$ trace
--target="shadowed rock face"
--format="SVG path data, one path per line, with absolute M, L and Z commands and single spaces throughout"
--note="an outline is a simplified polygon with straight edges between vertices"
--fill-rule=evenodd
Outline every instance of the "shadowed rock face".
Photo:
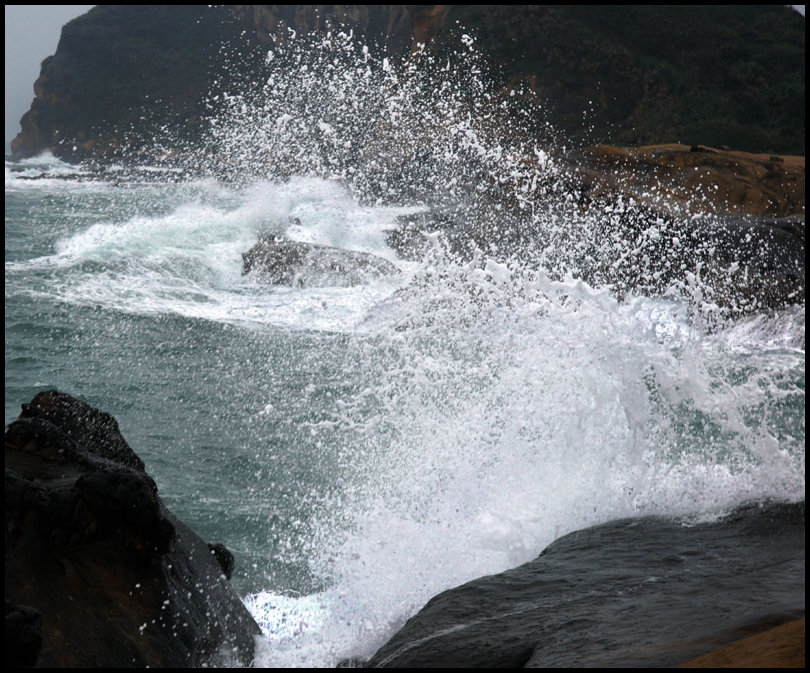
M 168 666 L 181 667 L 231 663 L 247 665 L 253 658 L 253 638 L 261 631 L 227 582 L 234 559 L 222 545 L 207 545 L 162 505 L 154 482 L 144 471 L 142 462 L 124 440 L 113 417 L 63 393 L 48 391 L 39 394 L 5 430 L 5 518 L 6 664 L 70 667 Z
M 264 44 L 274 45 L 277 40 L 289 39 L 290 31 L 301 35 L 317 31 L 323 31 L 333 27 L 350 27 L 373 43 L 378 43 L 391 53 L 396 54 L 404 52 L 411 43 L 412 14 L 419 15 L 431 13 L 418 6 L 394 5 L 232 5 L 233 14 L 253 27 L 259 40 Z
M 780 157 L 710 149 L 704 146 L 664 145 L 638 148 L 593 147 L 575 152 L 560 160 L 560 181 L 575 199 L 577 205 L 566 211 L 553 196 L 548 202 L 560 210 L 557 218 L 580 217 L 589 223 L 591 249 L 570 258 L 566 268 L 577 268 L 583 280 L 597 286 L 611 284 L 619 297 L 628 292 L 653 296 L 667 293 L 674 287 L 694 289 L 693 298 L 716 306 L 724 315 L 737 316 L 802 304 L 805 300 L 805 157 Z M 471 209 L 463 205 L 400 216 L 397 228 L 387 232 L 387 242 L 403 259 L 422 259 L 437 239 L 455 255 L 470 260 L 476 249 L 530 260 L 539 252 L 554 254 L 568 247 L 554 244 L 541 217 L 536 226 L 504 194 L 494 191 L 494 198 L 484 197 Z M 617 260 L 615 246 L 600 250 L 601 242 L 622 240 L 621 260 Z
M 675 521 L 652 518 L 618 521 L 570 534 L 554 542 L 536 560 L 498 575 L 481 578 L 436 596 L 367 662 L 370 667 L 659 667 L 676 665 L 711 650 L 801 616 L 804 612 L 804 503 L 744 506 L 720 522 L 687 526 Z
M 362 284 L 378 278 L 399 274 L 396 266 L 384 259 L 368 253 L 355 252 L 327 246 L 298 242 L 272 237 L 261 240 L 243 255 L 243 274 L 255 272 L 262 281 L 276 285 L 307 286 L 337 286 L 342 287 Z

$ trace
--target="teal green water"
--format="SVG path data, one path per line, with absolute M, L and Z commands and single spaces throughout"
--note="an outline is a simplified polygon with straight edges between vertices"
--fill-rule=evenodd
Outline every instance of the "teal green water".
M 265 664 L 324 664 L 370 649 L 434 592 L 524 562 L 565 532 L 610 519 L 653 513 L 709 518 L 745 500 L 800 499 L 804 494 L 804 309 L 748 318 L 715 333 L 702 333 L 691 321 L 688 305 L 641 297 L 618 302 L 609 293 L 493 261 L 476 268 L 450 260 L 400 264 L 402 278 L 359 287 L 271 288 L 241 274 L 241 255 L 267 230 L 396 258 L 381 236 L 402 209 L 358 204 L 340 184 L 312 178 L 235 187 L 207 181 L 97 180 L 48 158 L 6 167 L 5 290 L 6 423 L 40 390 L 57 387 L 115 415 L 125 437 L 146 463 L 167 505 L 205 539 L 224 542 L 238 558 L 234 582 L 265 630 Z
M 204 122 L 205 145 L 181 151 L 195 177 L 162 166 L 110 167 L 96 174 L 45 156 L 6 165 L 5 266 L 6 423 L 39 391 L 55 387 L 115 415 L 130 446 L 143 458 L 167 505 L 206 540 L 224 542 L 237 557 L 233 583 L 263 629 L 256 660 L 260 666 L 332 666 L 346 657 L 366 658 L 433 595 L 463 582 L 525 563 L 564 533 L 612 520 L 654 514 L 706 522 L 745 502 L 805 498 L 805 306 L 725 321 L 701 298 L 700 269 L 682 269 L 694 282 L 671 286 L 663 299 L 583 282 L 580 269 L 591 270 L 593 284 L 627 280 L 655 288 L 668 248 L 690 232 L 689 220 L 623 229 L 620 200 L 609 212 L 568 192 L 569 176 L 536 142 L 518 101 L 501 101 L 481 74 L 486 71 L 467 35 L 452 61 L 379 61 L 340 31 L 312 41 L 291 39 L 267 58 L 267 72 L 245 93 L 219 92 L 218 116 Z M 329 276 L 305 287 L 272 287 L 242 270 L 242 253 L 269 235 L 381 256 L 398 267 L 400 274 L 357 286 Z M 417 216 L 428 210 L 453 213 L 460 227 L 526 230 L 539 249 L 506 257 L 494 239 L 469 259 L 457 259 L 430 230 L 423 258 L 405 262 L 385 242 L 401 215 Z

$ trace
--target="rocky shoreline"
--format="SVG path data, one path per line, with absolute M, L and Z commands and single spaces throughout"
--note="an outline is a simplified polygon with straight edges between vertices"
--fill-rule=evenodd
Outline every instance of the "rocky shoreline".
M 351 661 L 342 665 L 377 667 L 586 666 L 705 666 L 736 665 L 803 666 L 804 657 L 804 561 L 804 502 L 745 507 L 717 524 L 689 527 L 654 519 L 613 522 L 559 539 L 530 564 L 447 591 L 434 598 L 367 662 Z M 6 662 L 16 666 L 165 666 L 250 665 L 258 626 L 227 583 L 235 560 L 222 545 L 206 544 L 165 508 L 143 464 L 121 436 L 114 418 L 61 392 L 41 392 L 6 429 Z M 804 303 L 804 158 L 749 155 L 702 147 L 670 146 L 622 148 L 600 146 L 573 157 L 567 174 L 586 209 L 615 209 L 620 202 L 637 204 L 610 222 L 628 232 L 680 222 L 689 229 L 671 231 L 660 240 L 661 260 L 700 262 L 708 298 L 745 313 Z M 386 259 L 268 237 L 243 254 L 243 271 L 263 282 L 299 285 L 307 282 L 353 284 L 398 273 Z M 475 247 L 490 249 L 492 231 L 470 225 L 461 212 L 430 212 L 389 233 L 389 242 L 403 257 L 418 256 L 425 235 L 440 236 L 461 256 Z M 658 538 L 637 568 L 622 558 L 621 542 L 633 550 Z M 531 248 L 533 233 L 514 231 L 513 246 Z M 688 243 L 678 251 L 673 244 L 676 233 Z M 687 597 L 703 594 L 699 609 Z M 595 603 L 583 602 L 583 596 L 600 597 Z
M 619 298 L 627 293 L 662 296 L 677 289 L 723 316 L 736 317 L 805 303 L 805 157 L 761 155 L 697 146 L 672 144 L 631 148 L 598 145 L 555 157 L 550 187 L 553 193 L 563 184 L 567 199 L 535 197 L 550 204 L 548 219 L 562 221 L 577 233 L 578 254 L 561 265 L 593 286 L 610 286 Z M 522 262 L 547 268 L 548 256 L 564 254 L 568 247 L 564 232 L 549 233 L 548 228 L 528 220 L 517 203 L 504 207 L 510 200 L 493 185 L 493 195 L 482 197 L 471 206 L 437 209 L 400 218 L 399 226 L 388 232 L 387 243 L 404 259 L 422 259 L 438 237 L 454 257 L 472 259 L 477 251 L 502 257 L 518 257 Z
M 451 667 L 804 665 L 804 502 L 796 503 L 756 503 L 739 508 L 718 522 L 690 524 L 651 517 L 612 522 L 562 537 L 527 564 L 438 594 L 368 661 L 342 662 L 349 667 Z M 6 664 L 16 666 L 169 666 L 250 665 L 259 628 L 227 582 L 235 559 L 222 545 L 206 544 L 164 507 L 141 461 L 122 437 L 114 418 L 62 392 L 40 392 L 6 430 L 6 545 L 5 550 Z
M 803 219 L 805 204 L 805 156 L 761 154 L 704 146 L 672 143 L 667 144 L 633 147 L 598 145 L 569 153 L 565 158 L 572 173 L 578 177 L 580 187 L 593 196 L 622 194 L 628 198 L 633 198 L 662 214 Z
M 804 304 L 805 298 L 805 157 L 756 154 L 697 145 L 668 144 L 626 148 L 601 145 L 587 148 L 566 157 L 580 192 L 597 203 L 636 203 L 643 222 L 684 223 L 678 232 L 678 246 L 673 238 L 662 252 L 692 271 L 700 269 L 706 298 L 735 315 Z M 688 276 L 675 271 L 668 280 L 682 281 Z
M 515 166 L 538 178 L 526 188 L 549 211 L 547 220 L 529 217 L 517 194 L 484 170 L 461 199 L 406 181 L 397 195 L 434 208 L 401 219 L 386 240 L 402 259 L 425 261 L 433 245 L 472 265 L 519 259 L 523 268 L 570 275 L 616 296 L 678 296 L 711 322 L 805 305 L 805 166 L 804 149 L 804 22 L 787 6 L 694 7 L 689 13 L 669 6 L 418 5 L 324 6 L 152 6 L 100 5 L 65 26 L 56 53 L 43 62 L 31 105 L 11 146 L 16 160 L 47 150 L 68 161 L 86 161 L 90 172 L 62 179 L 125 181 L 145 164 L 162 166 L 161 180 L 183 180 L 199 166 L 192 154 L 231 92 L 264 80 L 270 49 L 334 22 L 368 41 L 371 56 L 425 53 L 440 60 L 462 43 L 483 54 L 494 79 L 491 102 L 521 101 L 531 122 L 521 133 L 549 151 L 549 185 L 530 150 Z M 644 518 L 611 522 L 559 538 L 531 562 L 436 595 L 368 660 L 342 662 L 351 667 L 804 666 L 804 503 L 751 503 L 711 523 Z M 228 582 L 237 559 L 221 544 L 205 542 L 166 509 L 144 464 L 123 438 L 114 417 L 53 389 L 38 394 L 6 429 L 5 577 L 7 666 L 170 667 L 250 666 L 260 629 Z M 246 281 L 273 285 L 346 287 L 397 276 L 397 265 L 376 256 L 270 236 L 241 253 Z M 377 154 L 404 175 L 431 154 L 396 157 L 371 129 L 354 140 L 353 160 Z M 574 139 L 574 149 L 562 147 L 558 132 Z M 727 146 L 763 150 L 765 154 L 737 151 Z

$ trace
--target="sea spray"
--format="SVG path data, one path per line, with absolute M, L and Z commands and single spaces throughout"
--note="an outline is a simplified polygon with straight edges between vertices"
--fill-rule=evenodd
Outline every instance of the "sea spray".
M 211 140 L 234 163 L 216 164 L 221 174 L 285 177 L 286 171 L 340 180 L 361 203 L 420 204 L 450 214 L 469 233 L 467 250 L 455 249 L 440 235 L 428 238 L 423 267 L 361 325 L 371 335 L 358 338 L 368 384 L 337 405 L 333 421 L 312 426 L 312 434 L 342 437 L 340 490 L 319 505 L 308 550 L 310 568 L 323 579 L 324 593 L 295 602 L 267 593 L 250 599 L 268 629 L 263 664 L 332 663 L 341 657 L 369 653 L 394 626 L 440 589 L 525 561 L 560 534 L 607 519 L 644 513 L 681 514 L 721 510 L 747 498 L 802 496 L 803 479 L 802 427 L 794 410 L 779 418 L 780 433 L 767 426 L 778 400 L 803 398 L 803 377 L 755 374 L 745 365 L 713 367 L 712 360 L 728 358 L 722 336 L 709 337 L 704 328 L 718 325 L 713 295 L 677 248 L 689 244 L 690 221 L 650 215 L 633 202 L 584 201 L 546 150 L 535 147 L 518 111 L 484 84 L 472 48 L 458 61 L 441 62 L 424 53 L 401 64 L 373 59 L 346 34 L 332 33 L 318 42 L 292 43 L 270 53 L 268 81 L 254 91 L 226 98 L 226 111 L 213 122 Z
M 460 294 L 450 278 L 415 300 L 423 319 L 390 334 L 401 313 L 387 326 L 383 347 L 371 337 L 362 337 L 364 374 L 356 384 L 359 393 L 337 405 L 330 425 L 320 422 L 311 429 L 321 437 L 342 437 L 340 491 L 321 502 L 308 549 L 309 563 L 327 588 L 299 603 L 263 594 L 251 599 L 270 633 L 265 663 L 302 663 L 300 646 L 324 665 L 346 655 L 368 654 L 391 629 L 441 589 L 527 561 L 556 537 L 576 529 L 618 517 L 646 514 L 714 516 L 747 498 L 800 498 L 803 490 L 802 416 L 803 380 L 794 360 L 787 372 L 764 374 L 760 365 L 775 353 L 736 361 L 723 337 L 696 340 L 683 306 L 642 298 L 623 304 L 576 281 L 560 282 L 499 274 L 500 292 L 475 269 L 459 270 L 459 276 L 471 275 Z M 277 620 L 287 614 L 300 633 L 292 640 Z M 463 308 L 476 320 L 455 320 L 448 307 Z M 476 281 L 486 287 L 488 298 L 468 293 Z M 772 413 L 786 402 L 777 424 Z
M 264 70 L 251 87 L 238 91 L 215 89 L 208 100 L 212 111 L 202 144 L 184 150 L 185 163 L 196 173 L 210 174 L 231 184 L 262 180 L 281 181 L 304 174 L 344 184 L 353 199 L 364 205 L 422 205 L 426 211 L 395 232 L 411 241 L 399 249 L 406 257 L 418 237 L 438 232 L 456 255 L 470 257 L 476 250 L 499 261 L 515 258 L 560 280 L 571 274 L 595 286 L 609 286 L 617 296 L 640 293 L 687 298 L 708 330 L 737 314 L 756 312 L 762 302 L 736 290 L 747 273 L 745 261 L 716 254 L 732 245 L 724 237 L 720 219 L 711 213 L 708 197 L 697 189 L 691 197 L 704 215 L 697 222 L 688 208 L 673 205 L 653 186 L 643 196 L 644 204 L 627 194 L 613 198 L 587 192 L 574 152 L 548 130 L 542 107 L 508 88 L 495 88 L 491 67 L 477 50 L 473 38 L 461 33 L 457 47 L 432 50 L 421 45 L 401 60 L 375 54 L 347 31 L 334 30 L 322 35 L 283 37 L 268 52 Z
M 327 666 L 349 656 L 366 656 L 426 601 L 441 589 L 527 561 L 565 532 L 615 518 L 651 514 L 708 519 L 745 500 L 798 499 L 804 494 L 804 320 L 801 308 L 737 318 L 718 307 L 695 258 L 683 254 L 692 235 L 691 220 L 651 215 L 634 202 L 591 200 L 578 191 L 558 148 L 538 146 L 528 119 L 508 93 L 492 91 L 471 41 L 440 58 L 427 52 L 403 62 L 377 56 L 337 30 L 330 35 L 275 45 L 263 78 L 247 91 L 214 91 L 206 144 L 184 153 L 193 180 L 101 182 L 39 186 L 7 176 L 7 199 L 45 189 L 60 220 L 48 229 L 43 250 L 7 261 L 7 310 L 13 314 L 6 362 L 44 386 L 69 382 L 114 405 L 142 454 L 179 515 L 237 551 L 240 588 L 265 631 L 257 664 Z M 267 234 L 379 254 L 402 266 L 400 279 L 355 287 L 277 288 L 242 273 L 241 253 Z M 405 262 L 386 245 L 405 217 L 415 224 L 416 254 Z M 40 343 L 31 337 L 34 320 L 49 320 Z M 37 306 L 54 306 L 53 316 L 27 313 L 32 297 Z M 39 374 L 36 363 L 59 357 L 58 366 Z

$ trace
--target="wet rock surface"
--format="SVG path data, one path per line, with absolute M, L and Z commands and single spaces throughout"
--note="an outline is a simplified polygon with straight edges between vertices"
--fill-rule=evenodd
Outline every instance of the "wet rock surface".
M 704 285 L 712 294 L 711 299 L 721 306 L 733 306 L 744 313 L 805 303 L 805 239 L 803 218 L 726 217 L 709 220 L 695 219 L 693 226 L 693 238 L 698 242 L 692 254 L 692 266 L 701 274 Z
M 617 521 L 567 535 L 552 543 L 536 560 L 498 575 L 481 578 L 436 596 L 366 663 L 371 667 L 467 667 L 672 666 L 751 635 L 799 618 L 805 613 L 804 541 L 805 503 L 788 504 L 756 504 L 740 508 L 719 522 L 686 525 L 682 522 L 653 518 Z
M 400 272 L 394 264 L 373 254 L 351 251 L 324 245 L 298 242 L 276 237 L 269 237 L 261 240 L 243 255 L 243 273 L 255 273 L 260 280 L 274 285 L 303 286 L 334 286 L 343 287 L 363 284 L 375 279 L 396 275 Z
M 234 559 L 222 545 L 208 545 L 168 511 L 159 499 L 155 482 L 145 473 L 142 462 L 123 439 L 113 417 L 61 392 L 49 391 L 38 394 L 5 430 L 5 524 L 6 657 L 12 656 L 15 665 L 116 667 L 141 666 L 190 666 L 250 663 L 259 628 L 227 582 Z
M 681 665 L 681 668 L 805 668 L 805 617 L 779 626 L 735 642 L 727 646 L 703 655 Z

